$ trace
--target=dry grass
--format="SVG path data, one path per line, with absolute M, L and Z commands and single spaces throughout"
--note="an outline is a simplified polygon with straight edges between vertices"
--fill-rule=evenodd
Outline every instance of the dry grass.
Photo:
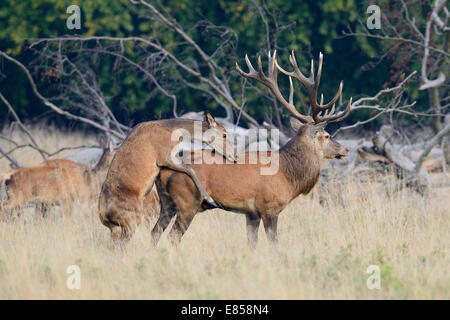
M 243 216 L 217 210 L 197 215 L 178 248 L 172 248 L 164 236 L 157 248 L 152 247 L 149 236 L 151 225 L 141 227 L 124 252 L 108 248 L 109 232 L 99 221 L 94 209 L 84 209 L 69 216 L 58 216 L 44 220 L 38 217 L 17 220 L 13 223 L 0 223 L 0 299 L 34 298 L 41 299 L 103 299 L 107 298 L 130 299 L 314 299 L 422 299 L 450 298 L 449 256 L 449 212 L 450 202 L 448 190 L 434 189 L 425 199 L 409 191 L 387 195 L 388 187 L 373 183 L 359 184 L 355 178 L 350 177 L 345 181 L 336 182 L 331 185 L 328 206 L 322 207 L 310 197 L 300 197 L 281 214 L 279 224 L 280 245 L 277 252 L 269 247 L 262 227 L 257 251 L 251 252 L 246 246 L 245 220 Z M 81 268 L 81 290 L 68 290 L 66 268 L 74 263 Z M 381 290 L 369 290 L 366 285 L 368 265 L 379 265 L 381 272 Z M 65 142 L 56 134 L 45 134 L 48 145 Z M 88 138 L 76 135 L 77 143 Z M 34 162 L 39 162 L 38 154 L 33 154 Z M 6 171 L 6 164 L 1 162 L 1 170 Z

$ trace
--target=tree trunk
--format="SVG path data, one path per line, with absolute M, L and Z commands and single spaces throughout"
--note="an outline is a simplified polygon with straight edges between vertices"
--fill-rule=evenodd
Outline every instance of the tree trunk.
M 433 87 L 429 89 L 429 96 L 431 104 L 433 111 L 437 114 L 441 114 L 441 107 L 440 100 L 439 87 Z M 443 72 L 447 80 L 449 76 L 448 69 L 448 63 L 446 63 L 446 56 L 440 55 L 438 59 L 437 68 L 437 73 Z M 441 131 L 443 127 L 441 121 L 441 116 L 438 115 L 433 118 L 432 126 L 436 134 Z M 449 52 L 450 48 L 450 31 L 445 31 L 443 46 L 443 52 Z
M 441 112 L 440 98 L 439 91 L 439 87 L 433 87 L 429 89 L 429 92 L 430 100 L 434 113 L 438 115 L 433 117 L 432 124 L 433 129 L 436 134 L 442 129 L 441 116 L 439 115 Z

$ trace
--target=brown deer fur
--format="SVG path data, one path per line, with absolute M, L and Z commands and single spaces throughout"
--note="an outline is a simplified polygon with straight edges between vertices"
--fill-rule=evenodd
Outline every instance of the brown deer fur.
M 55 159 L 46 161 L 38 165 L 31 167 L 22 167 L 14 169 L 4 175 L 2 179 L 2 207 L 3 211 L 22 208 L 26 204 L 32 201 L 43 205 L 42 210 L 48 206 L 58 204 L 65 207 L 70 207 L 70 204 L 76 199 L 87 200 L 92 193 L 89 189 L 92 184 L 91 179 L 90 170 L 87 166 L 63 159 Z M 86 186 L 81 189 L 80 186 Z
M 191 167 L 195 173 L 189 176 L 166 168 L 156 170 L 157 163 L 151 166 L 145 161 L 158 153 L 140 138 L 128 137 L 140 142 L 125 150 L 123 160 L 113 173 L 122 172 L 123 183 L 108 185 L 108 190 L 115 190 L 116 194 L 113 198 L 120 199 L 123 205 L 104 208 L 109 194 L 105 192 L 105 199 L 100 199 L 100 211 L 103 220 L 108 221 L 114 239 L 129 240 L 140 221 L 139 214 L 140 199 L 148 187 L 145 183 L 155 180 L 159 172 L 156 184 L 161 201 L 161 214 L 151 234 L 155 245 L 173 216 L 178 214 L 171 232 L 172 240 L 179 241 L 197 212 L 207 209 L 209 205 L 203 202 L 200 185 L 221 206 L 227 210 L 246 213 L 248 237 L 251 245 L 256 244 L 258 227 L 262 218 L 269 239 L 273 242 L 277 242 L 277 221 L 279 213 L 298 195 L 308 193 L 314 186 L 318 180 L 322 163 L 328 159 L 345 157 L 348 150 L 333 140 L 324 129 L 327 123 L 340 121 L 349 114 L 351 106 L 351 98 L 344 112 L 335 115 L 335 104 L 342 92 L 342 81 L 335 96 L 328 104 L 323 104 L 323 97 L 317 102 L 317 94 L 322 70 L 323 54 L 319 56 L 317 78 L 312 65 L 309 78 L 302 74 L 292 53 L 289 60 L 295 71 L 289 72 L 278 66 L 275 53 L 268 55 L 269 61 L 268 76 L 264 73 L 260 56 L 258 60 L 258 70 L 255 70 L 246 55 L 246 63 L 250 72 L 245 72 L 236 64 L 237 71 L 244 77 L 255 80 L 267 86 L 279 102 L 301 123 L 295 136 L 278 152 L 269 155 L 270 160 L 279 159 L 278 170 L 270 175 L 264 175 L 262 169 L 272 168 L 271 164 L 263 164 L 261 152 L 257 154 L 259 160 L 255 165 L 248 161 L 252 153 L 238 155 L 240 160 L 245 159 L 244 163 L 231 164 L 202 162 L 195 162 Z M 298 80 L 307 90 L 312 112 L 311 116 L 302 115 L 296 110 L 293 100 L 293 78 Z M 290 78 L 290 91 L 289 100 L 285 100 L 277 85 L 278 69 Z M 141 174 L 135 167 L 148 168 Z M 162 144 L 153 143 L 153 146 L 162 148 Z M 130 221 L 134 222 L 131 228 L 126 224 Z M 136 161 L 147 164 L 136 166 Z M 201 157 L 206 152 L 200 152 Z
M 304 76 L 298 66 L 293 51 L 289 60 L 295 71 L 289 72 L 277 65 L 276 50 L 272 56 L 269 52 L 269 68 L 267 76 L 263 70 L 261 57 L 258 57 L 258 69 L 254 69 L 249 59 L 245 57 L 249 72 L 245 72 L 236 64 L 237 71 L 244 77 L 255 80 L 267 86 L 276 98 L 294 117 L 293 128 L 298 127 L 297 134 L 277 153 L 279 161 L 279 169 L 273 175 L 261 175 L 263 163 L 251 164 L 247 161 L 243 164 L 217 164 L 209 165 L 205 163 L 192 165 L 202 184 L 217 203 L 227 210 L 246 213 L 248 239 L 251 246 L 256 246 L 258 227 L 262 218 L 267 236 L 272 243 L 277 243 L 277 222 L 279 213 L 298 195 L 308 193 L 318 181 L 321 167 L 324 161 L 334 158 L 342 158 L 348 153 L 347 149 L 331 139 L 330 135 L 324 129 L 327 123 L 340 121 L 349 114 L 351 106 L 351 98 L 344 112 L 335 115 L 335 104 L 342 92 L 343 85 L 342 81 L 335 96 L 328 104 L 323 104 L 323 95 L 318 102 L 317 95 L 322 70 L 323 54 L 319 55 L 317 78 L 312 64 L 310 77 Z M 166 169 L 161 171 L 157 185 L 162 207 L 159 220 L 152 231 L 153 242 L 156 244 L 173 215 L 177 214 L 176 220 L 170 234 L 175 243 L 179 241 L 197 212 L 208 208 L 199 201 L 198 192 L 192 188 L 192 183 L 187 176 Z M 302 115 L 296 109 L 293 100 L 293 86 L 292 79 L 297 79 L 307 90 L 312 112 L 311 116 Z M 289 100 L 285 99 L 278 87 L 278 70 L 288 76 L 290 81 L 290 91 Z M 247 159 L 249 154 L 239 155 Z
M 112 240 L 125 239 L 130 236 L 146 215 L 144 208 L 144 197 L 151 190 L 162 166 L 186 173 L 193 179 L 203 198 L 209 202 L 214 203 L 213 199 L 209 196 L 201 185 L 190 166 L 175 164 L 171 159 L 171 153 L 179 141 L 172 141 L 172 134 L 175 129 L 185 129 L 194 137 L 194 121 L 185 119 L 172 119 L 166 120 L 144 122 L 136 126 L 118 150 L 111 164 L 100 194 L 99 203 L 99 214 L 101 222 L 111 230 Z M 221 138 L 214 141 L 202 141 L 211 145 L 215 150 L 219 150 L 225 156 L 223 149 L 226 144 L 226 130 L 216 122 L 208 112 L 202 124 L 202 132 L 211 129 L 217 131 Z M 226 153 L 227 159 L 235 159 L 233 153 Z
M 330 138 L 329 134 L 324 130 L 323 125 L 314 125 L 308 124 L 301 127 L 297 133 L 279 152 L 279 170 L 273 175 L 261 175 L 260 170 L 263 164 L 205 164 L 193 164 L 192 166 L 205 189 L 225 210 L 237 212 L 246 214 L 249 245 L 254 246 L 257 240 L 257 230 L 262 219 L 267 233 L 270 240 L 277 242 L 277 221 L 279 213 L 294 199 L 301 194 L 308 194 L 318 180 L 321 167 L 324 161 L 334 158 L 340 158 L 346 155 L 348 150 Z M 188 176 L 168 169 L 163 169 L 160 174 L 160 180 L 157 184 L 162 203 L 160 217 L 152 232 L 153 241 L 156 243 L 172 217 L 177 214 L 175 223 L 170 233 L 172 239 L 177 243 L 189 226 L 196 213 L 208 209 L 201 201 L 201 197 Z M 238 156 L 248 158 L 248 153 Z
M 13 210 L 17 210 L 24 207 L 28 203 L 32 202 L 38 204 L 44 215 L 49 206 L 59 205 L 67 209 L 71 209 L 77 200 L 78 203 L 86 203 L 90 205 L 97 203 L 99 192 L 106 175 L 108 167 L 112 159 L 114 152 L 112 149 L 105 149 L 97 165 L 92 170 L 88 166 L 64 159 L 53 159 L 45 161 L 35 166 L 29 167 L 22 167 L 11 170 L 2 176 L 1 183 L 1 195 L 0 208 L 4 216 L 1 218 L 7 218 L 6 214 L 11 215 Z M 155 214 L 159 212 L 159 200 L 156 191 L 152 191 L 146 199 L 146 208 L 154 208 Z

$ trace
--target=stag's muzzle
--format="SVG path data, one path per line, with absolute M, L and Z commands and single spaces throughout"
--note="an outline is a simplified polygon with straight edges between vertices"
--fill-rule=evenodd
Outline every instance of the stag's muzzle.
M 342 147 L 338 154 L 337 154 L 335 158 L 338 159 L 343 159 L 346 155 L 347 157 L 348 152 L 349 152 L 348 148 L 344 147 Z

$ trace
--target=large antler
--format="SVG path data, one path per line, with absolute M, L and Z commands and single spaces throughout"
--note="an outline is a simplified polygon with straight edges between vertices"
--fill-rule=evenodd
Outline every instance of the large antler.
M 293 101 L 293 86 L 292 79 L 293 78 L 289 77 L 290 85 L 290 89 L 289 102 L 285 100 L 280 91 L 278 87 L 277 79 L 278 73 L 276 58 L 276 50 L 275 50 L 272 57 L 269 51 L 269 76 L 266 76 L 263 71 L 262 67 L 261 56 L 258 57 L 258 71 L 255 70 L 252 65 L 248 58 L 247 53 L 245 56 L 245 60 L 247 65 L 249 69 L 248 73 L 244 72 L 239 66 L 236 61 L 236 69 L 243 77 L 255 80 L 263 84 L 269 88 L 280 102 L 288 109 L 293 116 L 297 118 L 301 121 L 307 123 L 311 123 L 313 118 L 300 114 L 295 108 Z
M 256 80 L 269 88 L 280 102 L 288 109 L 293 116 L 303 122 L 308 123 L 333 122 L 341 121 L 349 114 L 352 99 L 351 98 L 344 112 L 334 115 L 335 109 L 335 104 L 342 92 L 343 82 L 341 81 L 338 91 L 334 98 L 328 103 L 323 106 L 323 96 L 322 94 L 320 105 L 317 101 L 317 93 L 322 70 L 323 55 L 320 53 L 317 77 L 315 79 L 314 70 L 314 65 L 312 61 L 311 66 L 311 73 L 309 78 L 305 77 L 301 72 L 297 64 L 293 51 L 289 58 L 291 64 L 294 68 L 294 72 L 288 72 L 279 66 L 276 59 L 276 50 L 272 56 L 269 54 L 269 76 L 265 75 L 262 69 L 261 56 L 258 57 L 258 72 L 254 69 L 246 54 L 245 59 L 249 69 L 249 73 L 245 73 L 236 62 L 237 71 L 244 77 Z M 307 91 L 310 99 L 312 110 L 312 117 L 300 114 L 295 108 L 293 101 L 293 88 L 292 77 L 298 80 L 303 84 Z M 289 102 L 285 100 L 280 91 L 277 82 L 278 70 L 289 76 L 290 88 Z M 325 111 L 331 107 L 329 112 Z
M 311 105 L 312 111 L 312 117 L 315 123 L 324 122 L 335 122 L 343 120 L 349 114 L 352 100 L 351 98 L 344 112 L 334 115 L 336 102 L 342 93 L 343 85 L 343 81 L 341 81 L 337 93 L 331 101 L 324 105 L 323 102 L 323 93 L 319 104 L 317 100 L 317 94 L 322 72 L 323 54 L 320 52 L 319 58 L 319 62 L 317 74 L 315 78 L 314 69 L 314 63 L 312 59 L 311 64 L 311 72 L 308 78 L 301 72 L 297 64 L 294 52 L 293 50 L 289 58 L 289 60 L 295 71 L 289 72 L 280 67 L 276 61 L 275 62 L 278 69 L 287 76 L 292 77 L 300 81 L 307 91 Z M 330 108 L 331 106 L 331 110 L 322 115 L 323 112 Z

